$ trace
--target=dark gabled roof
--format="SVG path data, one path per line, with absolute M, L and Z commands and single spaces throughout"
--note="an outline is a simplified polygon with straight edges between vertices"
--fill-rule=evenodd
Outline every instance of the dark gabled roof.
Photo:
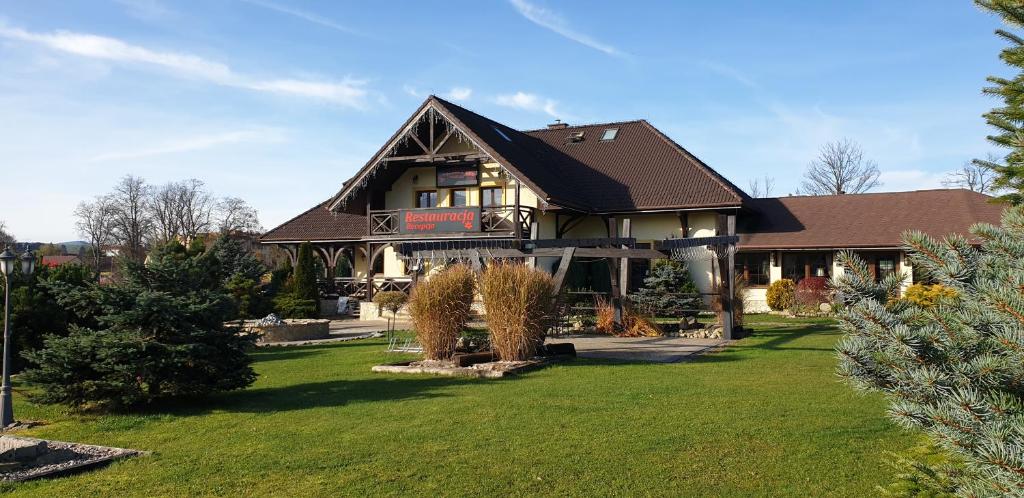
M 367 220 L 366 216 L 342 212 L 332 212 L 327 209 L 328 200 L 319 204 L 264 234 L 260 239 L 263 242 L 335 241 L 344 240 L 357 240 L 368 234 Z
M 954 232 L 968 236 L 970 226 L 979 222 L 998 224 L 1005 205 L 993 203 L 991 197 L 964 189 L 939 189 L 905 192 L 783 197 L 779 198 L 751 199 L 747 204 L 754 213 L 739 229 L 739 249 L 893 248 L 902 247 L 901 235 L 908 230 L 919 230 L 935 237 L 944 237 Z
M 356 181 L 374 168 L 399 137 L 428 107 L 432 107 L 459 128 L 481 149 L 537 194 L 544 202 L 577 210 L 597 213 L 661 209 L 680 209 L 704 207 L 739 207 L 748 196 L 644 120 L 521 132 L 435 96 L 430 96 L 355 176 L 352 181 L 347 182 L 328 206 L 337 210 L 340 199 L 362 182 Z M 600 141 L 602 131 L 611 126 L 619 129 L 617 137 L 609 141 Z M 583 141 L 571 141 L 570 136 L 581 132 Z
M 561 156 L 552 158 L 553 165 L 560 173 L 559 183 L 570 188 L 580 200 L 596 212 L 738 206 L 747 198 L 745 193 L 644 120 L 529 131 L 525 133 L 541 140 L 550 148 L 560 152 Z M 618 129 L 613 140 L 601 140 L 604 130 Z M 575 141 L 570 138 L 582 134 L 582 140 Z

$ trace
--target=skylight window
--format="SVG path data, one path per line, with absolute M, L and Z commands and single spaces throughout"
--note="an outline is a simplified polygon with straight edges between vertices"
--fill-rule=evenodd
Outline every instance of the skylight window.
M 505 140 L 509 142 L 512 142 L 511 138 L 496 126 L 492 126 L 492 129 L 497 133 Z
M 618 132 L 618 128 L 609 128 L 604 130 L 601 140 L 606 141 L 614 140 L 616 137 Z

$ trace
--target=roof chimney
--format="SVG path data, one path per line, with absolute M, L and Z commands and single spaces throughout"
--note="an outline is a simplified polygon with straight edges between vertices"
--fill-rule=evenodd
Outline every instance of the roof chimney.
M 546 125 L 548 129 L 563 129 L 568 127 L 568 123 L 563 123 L 560 119 L 556 119 L 554 123 Z

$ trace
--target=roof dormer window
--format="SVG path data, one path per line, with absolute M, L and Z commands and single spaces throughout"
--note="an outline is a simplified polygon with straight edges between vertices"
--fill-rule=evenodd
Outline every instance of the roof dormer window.
M 616 128 L 609 128 L 604 130 L 600 141 L 610 141 L 615 139 L 619 130 Z

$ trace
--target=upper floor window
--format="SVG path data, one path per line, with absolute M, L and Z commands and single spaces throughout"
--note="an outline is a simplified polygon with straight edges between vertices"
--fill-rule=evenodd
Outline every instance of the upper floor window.
M 481 188 L 481 205 L 485 207 L 493 207 L 502 205 L 502 188 L 498 187 Z
M 464 207 L 468 205 L 468 195 L 466 189 L 451 189 L 450 192 L 450 206 L 455 207 Z
M 416 207 L 419 208 L 430 208 L 437 207 L 438 202 L 437 191 L 432 190 L 430 191 L 421 191 L 417 192 Z
M 614 140 L 616 137 L 618 132 L 618 128 L 608 128 L 603 131 L 601 139 L 603 141 L 607 141 Z

